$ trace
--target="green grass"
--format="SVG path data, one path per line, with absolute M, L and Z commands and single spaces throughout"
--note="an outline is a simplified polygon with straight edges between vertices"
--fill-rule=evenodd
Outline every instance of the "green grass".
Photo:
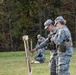
M 26 52 L 0 52 L 0 75 L 28 75 L 26 62 L 25 53 Z M 32 68 L 32 70 L 33 74 L 31 75 L 50 75 L 49 72 L 49 65 L 48 65 L 50 54 L 48 50 L 46 53 L 46 59 L 45 63 L 41 64 L 31 64 Z M 73 55 L 71 59 L 70 66 L 70 71 L 71 75 L 76 75 L 76 68 L 75 70 L 76 66 L 76 50 L 75 50 Z M 34 55 L 33 57 L 32 55 L 31 60 L 33 60 Z

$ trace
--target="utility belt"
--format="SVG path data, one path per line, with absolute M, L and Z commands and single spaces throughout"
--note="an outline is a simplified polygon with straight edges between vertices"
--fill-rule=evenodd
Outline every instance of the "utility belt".
M 72 42 L 68 41 L 70 42 L 65 41 L 64 44 L 65 42 L 65 46 L 63 45 L 57 45 L 57 50 L 59 50 L 61 52 L 66 52 L 66 48 L 73 45 Z

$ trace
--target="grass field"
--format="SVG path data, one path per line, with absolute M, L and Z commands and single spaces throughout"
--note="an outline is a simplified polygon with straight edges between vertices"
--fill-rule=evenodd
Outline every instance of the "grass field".
M 0 75 L 28 75 L 27 70 L 26 61 L 25 56 L 25 52 L 23 51 L 21 52 L 1 52 L 0 55 Z M 32 64 L 31 67 L 32 65 L 32 70 L 33 74 L 31 75 L 50 75 L 49 72 L 49 68 L 48 64 L 50 55 L 49 51 L 46 51 L 46 59 L 45 63 L 41 64 Z M 71 75 L 76 75 L 76 50 L 74 50 L 74 53 L 71 59 L 70 66 L 70 71 Z M 33 57 L 31 57 L 31 60 L 33 60 Z

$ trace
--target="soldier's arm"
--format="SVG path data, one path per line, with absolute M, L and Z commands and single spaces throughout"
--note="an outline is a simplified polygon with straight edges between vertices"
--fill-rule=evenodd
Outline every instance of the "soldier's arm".
M 49 44 L 49 38 L 46 38 L 41 44 L 35 47 L 36 51 L 37 50 L 41 48 L 44 48 L 47 44 L 48 42 Z
M 59 33 L 55 35 L 57 36 L 54 37 L 54 40 L 55 44 L 60 45 L 61 45 L 61 44 L 63 41 L 65 37 L 65 35 L 64 30 L 60 29 Z

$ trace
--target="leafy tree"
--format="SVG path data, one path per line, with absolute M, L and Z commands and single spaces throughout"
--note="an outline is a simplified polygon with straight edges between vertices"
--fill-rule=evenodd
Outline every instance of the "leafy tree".
M 67 21 L 67 25 L 69 28 L 72 34 L 74 46 L 76 46 L 76 39 L 75 41 L 76 35 L 76 0 L 0 0 L 0 51 L 9 51 L 24 50 L 22 38 L 23 34 L 27 34 L 29 36 L 29 40 L 32 39 L 33 41 L 33 46 L 35 45 L 37 41 L 36 42 L 37 38 L 36 40 L 37 33 L 38 35 L 39 33 L 43 36 L 47 37 L 47 34 L 48 32 L 44 30 L 44 24 L 43 26 L 44 22 L 48 19 L 50 19 L 54 20 L 57 16 L 62 15 Z

